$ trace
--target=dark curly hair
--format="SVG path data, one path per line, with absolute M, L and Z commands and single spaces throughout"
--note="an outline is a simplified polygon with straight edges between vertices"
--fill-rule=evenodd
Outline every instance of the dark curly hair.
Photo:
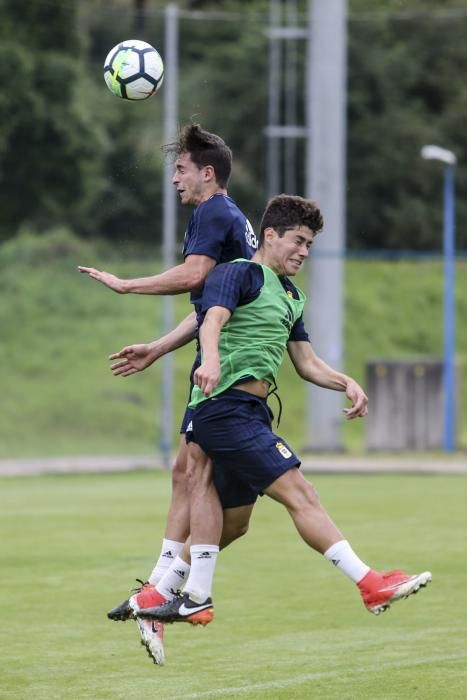
M 190 154 L 191 159 L 196 165 L 200 169 L 209 165 L 213 167 L 215 174 L 217 184 L 222 188 L 226 188 L 231 173 L 232 163 L 232 151 L 226 144 L 222 138 L 201 128 L 199 124 L 195 123 L 191 123 L 180 130 L 177 141 L 166 145 L 162 147 L 164 154 L 176 158 L 185 153 Z
M 297 196 L 281 194 L 270 199 L 263 214 L 260 226 L 259 246 L 261 246 L 264 240 L 264 232 L 266 228 L 271 227 L 282 237 L 286 230 L 298 226 L 306 226 L 315 234 L 319 232 L 323 226 L 323 218 L 319 209 L 314 201 Z

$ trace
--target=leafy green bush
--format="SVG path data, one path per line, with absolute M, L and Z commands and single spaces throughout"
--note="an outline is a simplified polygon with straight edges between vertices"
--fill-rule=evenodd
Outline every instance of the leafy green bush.
M 65 227 L 57 227 L 40 236 L 24 227 L 17 236 L 0 245 L 0 267 L 5 267 L 14 264 L 31 264 L 65 260 L 97 257 L 97 246 L 93 243 L 82 239 Z

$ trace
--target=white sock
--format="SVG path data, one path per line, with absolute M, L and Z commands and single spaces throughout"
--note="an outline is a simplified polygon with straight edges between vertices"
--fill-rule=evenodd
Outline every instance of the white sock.
M 329 547 L 324 553 L 324 557 L 332 563 L 356 583 L 357 583 L 367 574 L 370 569 L 354 552 L 348 541 L 342 540 Z
M 211 544 L 205 545 L 200 544 L 190 546 L 191 560 L 191 568 L 189 576 L 184 589 L 195 602 L 202 603 L 211 596 L 212 590 L 212 584 L 219 547 Z
M 151 584 L 156 585 L 164 575 L 172 564 L 174 560 L 182 550 L 184 543 L 163 538 L 163 540 L 161 552 L 158 559 L 148 580 Z
M 183 587 L 188 577 L 190 570 L 190 565 L 178 556 L 173 561 L 170 567 L 156 586 L 156 590 L 164 596 L 168 600 L 172 600 L 174 597 L 176 592 Z

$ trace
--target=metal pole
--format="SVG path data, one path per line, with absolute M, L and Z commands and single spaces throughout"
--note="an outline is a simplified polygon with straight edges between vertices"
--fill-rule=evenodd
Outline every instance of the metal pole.
M 268 126 L 272 127 L 280 125 L 281 84 L 282 41 L 270 35 L 269 42 L 269 72 L 268 95 Z M 268 198 L 278 194 L 280 186 L 280 152 L 281 144 L 280 137 L 267 133 L 267 170 Z M 281 6 L 281 0 L 270 0 L 270 29 L 280 26 L 282 13 Z
M 165 9 L 165 48 L 164 109 L 164 143 L 168 143 L 176 139 L 177 119 L 178 51 L 178 12 L 176 4 L 168 4 Z M 162 359 L 162 371 L 160 413 L 161 419 L 159 444 L 164 467 L 170 467 L 172 453 L 174 375 L 172 354 L 167 354 Z M 174 266 L 175 262 L 176 228 L 177 224 L 177 210 L 176 193 L 172 184 L 173 164 L 165 162 L 164 168 L 163 191 L 163 262 L 164 270 Z M 162 330 L 164 335 L 174 327 L 174 308 L 173 297 L 164 295 L 162 313 Z
M 298 55 L 296 38 L 286 39 L 285 52 L 285 124 L 288 126 L 296 125 L 297 121 L 297 59 Z M 296 138 L 289 136 L 285 138 L 284 151 L 284 178 L 285 186 L 284 191 L 290 194 L 296 194 L 297 184 L 297 174 L 296 163 L 297 145 Z M 287 0 L 286 7 L 286 16 L 288 25 L 292 27 L 296 27 L 298 22 L 298 17 L 297 4 L 296 0 Z
M 423 146 L 421 150 L 422 159 L 441 161 L 444 165 L 443 206 L 443 245 L 444 279 L 443 314 L 444 323 L 443 336 L 443 449 L 447 451 L 454 451 L 456 444 L 456 397 L 455 374 L 455 210 L 454 177 L 455 167 L 457 160 L 455 153 L 433 144 Z
M 455 377 L 455 208 L 454 185 L 454 165 L 446 164 L 444 170 L 444 206 L 443 229 L 444 275 L 444 357 L 443 364 L 444 386 L 444 407 L 443 448 L 447 451 L 453 451 L 455 447 L 456 404 Z
M 309 33 L 307 67 L 307 173 L 306 194 L 317 201 L 324 218 L 324 231 L 316 237 L 309 267 L 309 306 L 308 325 L 312 343 L 319 355 L 332 366 L 342 370 L 343 350 L 343 287 L 345 240 L 346 75 L 346 23 L 347 7 L 346 0 L 309 0 Z M 312 450 L 328 450 L 337 451 L 342 449 L 342 394 L 310 385 L 308 391 L 307 414 L 307 447 Z

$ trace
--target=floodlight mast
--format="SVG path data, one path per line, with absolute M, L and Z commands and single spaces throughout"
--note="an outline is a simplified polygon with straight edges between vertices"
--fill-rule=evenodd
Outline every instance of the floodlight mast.
M 444 294 L 443 305 L 444 315 L 443 350 L 443 449 L 450 452 L 456 449 L 456 394 L 455 371 L 455 211 L 454 172 L 457 161 L 456 155 L 451 151 L 435 145 L 426 145 L 421 150 L 421 157 L 427 160 L 436 160 L 444 164 L 443 223 Z
M 178 16 L 178 8 L 173 2 L 165 6 L 165 57 L 164 112 L 164 143 L 170 143 L 176 139 L 178 112 L 178 41 L 179 37 Z M 169 468 L 171 463 L 173 448 L 172 436 L 173 430 L 173 411 L 174 379 L 173 356 L 169 353 L 162 358 L 162 375 L 161 379 L 159 445 L 163 466 Z M 163 238 L 162 253 L 164 269 L 166 270 L 174 266 L 176 258 L 175 254 L 177 222 L 177 208 L 176 193 L 172 184 L 173 164 L 166 160 L 164 166 L 163 191 Z M 175 318 L 173 297 L 165 295 L 162 301 L 162 324 L 163 334 L 168 333 L 173 327 Z
M 421 154 L 422 158 L 429 160 L 437 160 L 447 165 L 455 165 L 457 161 L 456 155 L 451 151 L 440 147 L 435 145 L 425 145 L 421 150 Z
M 314 251 L 310 259 L 308 289 L 309 293 L 308 324 L 314 349 L 328 364 L 342 370 L 344 355 L 344 266 L 346 239 L 345 186 L 346 158 L 347 0 L 308 0 L 309 28 L 307 90 L 306 193 L 308 197 L 317 201 L 324 218 L 324 230 L 313 245 Z M 343 396 L 338 392 L 326 391 L 309 384 L 307 393 L 308 449 L 316 451 L 339 451 L 343 450 L 342 418 Z

